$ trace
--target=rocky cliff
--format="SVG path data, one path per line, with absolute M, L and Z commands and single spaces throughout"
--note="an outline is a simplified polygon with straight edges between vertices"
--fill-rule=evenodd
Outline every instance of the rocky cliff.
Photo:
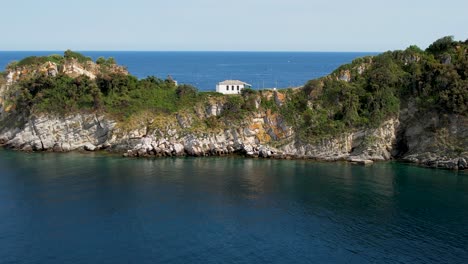
M 178 114 L 163 117 L 162 121 L 151 120 L 134 124 L 129 128 L 124 128 L 104 115 L 92 114 L 76 114 L 65 117 L 39 116 L 31 116 L 23 120 L 16 120 L 17 124 L 4 126 L 0 130 L 0 142 L 8 147 L 26 151 L 52 151 L 63 152 L 75 150 L 84 150 L 91 151 L 103 149 L 133 157 L 170 156 L 203 156 L 237 154 L 253 157 L 274 158 L 302 158 L 333 161 L 341 160 L 356 161 L 372 160 L 382 161 L 396 158 L 433 167 L 456 169 L 468 169 L 467 162 L 468 156 L 466 150 L 468 134 L 468 120 L 460 116 L 449 116 L 441 117 L 428 114 L 427 117 L 409 117 L 408 110 L 398 118 L 389 119 L 377 128 L 356 130 L 333 137 L 325 138 L 313 143 L 306 143 L 298 139 L 293 128 L 285 123 L 281 116 L 267 111 L 257 111 L 251 116 L 239 124 L 209 131 L 197 131 L 193 125 L 198 121 L 222 114 L 223 105 L 218 102 L 211 102 L 197 118 L 190 115 Z
M 76 59 L 66 59 L 58 63 L 48 61 L 33 65 L 8 68 L 5 75 L 0 76 L 0 143 L 11 148 L 27 151 L 52 151 L 63 152 L 75 150 L 93 151 L 103 149 L 132 157 L 185 156 L 204 156 L 237 154 L 253 157 L 289 159 L 302 158 L 332 161 L 344 160 L 364 163 L 396 159 L 437 168 L 468 169 L 468 118 L 466 114 L 468 87 L 467 77 L 468 53 L 463 43 L 454 43 L 449 50 L 451 54 L 426 53 L 413 47 L 403 52 L 386 53 L 379 56 L 358 59 L 351 64 L 342 66 L 329 76 L 308 82 L 303 88 L 272 91 L 248 91 L 241 95 L 225 96 L 210 93 L 198 94 L 193 87 L 185 86 L 176 87 L 173 82 L 152 77 L 140 80 L 128 75 L 124 68 L 113 64 L 100 65 L 90 61 L 80 62 Z M 34 81 L 36 75 L 53 77 L 60 74 L 75 78 L 71 81 L 59 79 L 49 83 L 42 78 Z M 51 114 L 50 109 L 65 108 L 73 103 L 72 111 Z M 28 78 L 33 80 L 20 86 L 15 85 Z M 34 108 L 36 104 L 47 108 Z

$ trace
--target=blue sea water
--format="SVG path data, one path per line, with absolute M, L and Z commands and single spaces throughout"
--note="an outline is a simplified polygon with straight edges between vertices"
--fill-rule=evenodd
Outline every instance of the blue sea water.
M 165 79 L 169 74 L 180 83 L 191 84 L 204 91 L 214 90 L 217 83 L 227 79 L 238 79 L 250 83 L 254 89 L 271 88 L 275 87 L 281 88 L 301 86 L 308 80 L 327 75 L 342 64 L 349 63 L 355 58 L 377 54 L 368 52 L 140 52 L 118 51 L 85 51 L 81 53 L 96 59 L 101 56 L 115 58 L 119 64 L 127 66 L 130 73 L 140 78 L 153 75 Z M 10 52 L 0 51 L 0 69 L 4 68 L 9 62 L 29 56 L 40 56 L 54 54 L 63 54 L 63 51 L 22 51 Z
M 113 263 L 401 263 L 468 263 L 468 177 L 466 173 L 422 168 L 393 162 L 379 163 L 369 167 L 340 163 L 232 158 L 187 158 L 131 159 L 99 154 L 86 154 L 24 153 L 0 150 L 0 263 Z
M 355 166 L 344 163 L 320 163 L 304 161 L 261 160 L 234 158 L 169 158 L 149 160 L 137 160 L 97 154 L 24 153 L 0 150 L 0 263 L 265 263 L 468 263 L 468 173 L 427 169 L 396 163 L 378 163 L 370 167 Z M 213 90 L 216 83 L 225 79 L 240 79 L 253 84 L 254 88 L 299 86 L 310 79 L 326 75 L 342 64 L 370 53 L 170 52 L 83 52 L 95 59 L 100 56 L 116 58 L 117 62 L 127 66 L 130 72 L 140 78 L 152 75 L 164 78 L 169 74 L 180 82 L 192 84 L 203 90 Z M 62 52 L 0 52 L 0 67 L 30 55 L 44 55 Z

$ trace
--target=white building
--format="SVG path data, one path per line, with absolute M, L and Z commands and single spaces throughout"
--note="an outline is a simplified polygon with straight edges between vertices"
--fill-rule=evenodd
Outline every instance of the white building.
M 240 94 L 243 88 L 251 88 L 251 85 L 247 83 L 237 80 L 226 80 L 221 82 L 216 85 L 216 92 L 222 93 L 225 94 Z

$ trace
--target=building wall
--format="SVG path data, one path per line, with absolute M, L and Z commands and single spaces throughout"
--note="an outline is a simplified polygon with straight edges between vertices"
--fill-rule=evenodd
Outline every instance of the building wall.
M 234 85 L 234 90 L 232 89 L 233 85 L 216 85 L 216 91 L 220 93 L 227 94 L 240 94 L 241 90 L 245 88 L 243 87 L 246 86 L 242 84 L 240 85 Z M 237 90 L 237 86 L 239 86 L 239 90 Z M 227 86 L 229 86 L 229 89 L 227 89 Z

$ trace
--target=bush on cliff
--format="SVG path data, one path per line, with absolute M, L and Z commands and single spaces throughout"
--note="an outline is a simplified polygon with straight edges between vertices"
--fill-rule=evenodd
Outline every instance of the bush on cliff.
M 99 76 L 94 81 L 85 76 L 74 78 L 64 75 L 60 75 L 53 77 L 43 75 L 39 75 L 16 83 L 10 96 L 14 101 L 19 111 L 30 112 L 52 113 L 62 115 L 81 110 L 86 110 L 103 111 L 113 115 L 117 118 L 124 118 L 143 110 L 168 113 L 176 111 L 179 106 L 175 87 L 167 82 L 153 77 L 139 80 L 132 76 L 117 74 L 109 74 L 111 75 Z
M 177 97 L 180 99 L 188 98 L 189 99 L 196 97 L 198 90 L 197 88 L 191 85 L 184 84 L 177 86 L 176 91 Z
M 83 54 L 76 52 L 72 51 L 68 49 L 64 52 L 64 56 L 63 56 L 66 60 L 75 59 L 79 62 L 82 63 L 88 62 L 93 60 L 89 57 L 83 55 Z
M 74 52 L 70 50 L 65 51 L 63 56 L 58 54 L 54 54 L 46 56 L 30 56 L 26 57 L 19 61 L 13 61 L 7 65 L 6 69 L 14 69 L 18 67 L 36 66 L 41 65 L 47 62 L 51 62 L 59 65 L 63 64 L 67 60 L 76 59 L 80 63 L 85 63 L 93 60 L 89 57 L 87 57 L 77 52 Z M 108 63 L 113 61 L 116 62 L 112 58 L 110 58 L 104 62 Z
M 87 76 L 81 76 L 77 78 L 73 78 L 63 75 L 59 75 L 53 78 L 41 75 L 34 78 L 23 80 L 17 84 L 18 90 L 16 93 L 17 108 L 23 111 L 29 111 L 33 109 L 39 112 L 55 113 L 62 114 L 83 109 L 88 109 L 94 107 L 97 103 L 95 96 L 97 92 L 97 87 Z
M 96 64 L 101 65 L 108 66 L 117 64 L 116 63 L 116 62 L 114 58 L 112 57 L 107 58 L 109 59 L 105 59 L 104 57 L 100 57 L 96 60 Z

